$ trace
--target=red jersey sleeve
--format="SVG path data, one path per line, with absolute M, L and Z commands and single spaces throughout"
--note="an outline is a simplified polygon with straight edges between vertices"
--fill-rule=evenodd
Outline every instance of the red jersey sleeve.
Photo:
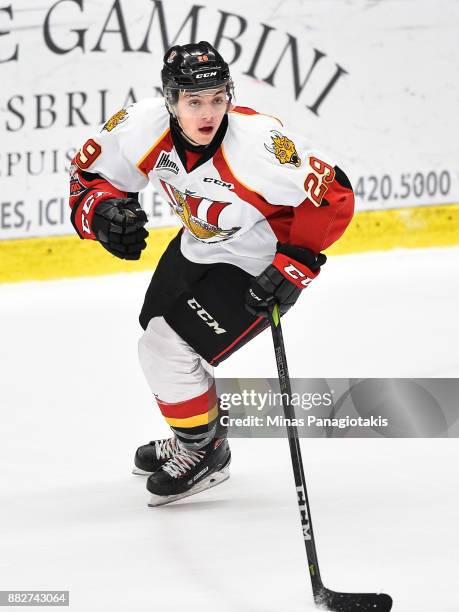
M 309 196 L 298 206 L 293 208 L 293 217 L 290 228 L 289 244 L 310 249 L 317 254 L 326 249 L 339 239 L 351 221 L 354 211 L 354 193 L 350 182 L 346 175 L 339 167 L 334 166 L 334 179 L 327 184 L 325 192 L 319 203 L 313 201 Z
M 110 198 L 125 198 L 129 196 L 127 192 L 119 190 L 108 181 L 98 174 L 87 172 L 78 167 L 74 160 L 70 169 L 70 191 L 69 202 L 71 210 L 71 221 L 80 238 L 85 239 L 96 239 L 92 229 L 92 220 L 96 206 L 101 202 Z

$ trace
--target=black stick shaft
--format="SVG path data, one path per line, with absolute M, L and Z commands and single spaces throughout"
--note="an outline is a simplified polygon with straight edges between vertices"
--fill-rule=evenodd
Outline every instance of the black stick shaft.
M 295 418 L 295 412 L 291 401 L 292 393 L 280 320 L 279 308 L 277 304 L 270 310 L 269 317 L 272 334 L 284 414 L 287 422 L 287 432 L 289 444 L 302 528 L 313 591 L 315 596 L 321 592 L 324 587 L 320 575 L 308 497 L 297 427 L 291 424 Z

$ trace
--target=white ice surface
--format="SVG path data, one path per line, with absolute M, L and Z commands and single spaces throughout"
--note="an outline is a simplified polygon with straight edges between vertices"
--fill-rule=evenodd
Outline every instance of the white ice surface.
M 148 509 L 144 478 L 130 474 L 133 452 L 138 445 L 168 432 L 154 405 L 136 360 L 137 316 L 150 274 L 132 274 L 86 279 L 0 286 L 1 421 L 0 426 L 0 589 L 69 589 L 72 611 L 142 611 L 297 612 L 313 609 L 286 440 L 232 440 L 232 476 L 225 484 L 171 506 Z M 457 440 L 310 439 L 301 441 L 323 579 L 330 588 L 354 591 L 383 590 L 394 596 L 396 612 L 459 612 L 457 584 L 459 549 L 458 517 L 459 497 Z M 291 376 L 316 377 L 457 377 L 459 373 L 459 248 L 354 255 L 331 259 L 320 277 L 285 320 L 284 329 Z M 266 332 L 216 370 L 220 377 L 276 376 L 270 337 Z

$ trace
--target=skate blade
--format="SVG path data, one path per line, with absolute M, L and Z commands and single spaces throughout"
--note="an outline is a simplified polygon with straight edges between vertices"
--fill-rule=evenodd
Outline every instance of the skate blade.
M 220 484 L 229 478 L 229 466 L 213 473 L 205 479 L 190 489 L 186 492 L 180 494 L 168 496 L 160 496 L 152 494 L 148 506 L 153 507 L 162 506 L 187 497 L 211 488 Z
M 136 466 L 134 466 L 132 470 L 132 474 L 141 475 L 146 475 L 148 476 L 152 474 L 154 472 L 148 471 L 146 471 L 141 469 Z

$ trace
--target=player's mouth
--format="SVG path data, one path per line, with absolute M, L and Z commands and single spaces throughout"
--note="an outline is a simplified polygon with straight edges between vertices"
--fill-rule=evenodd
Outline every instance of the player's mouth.
M 199 132 L 202 134 L 207 135 L 211 134 L 214 128 L 212 127 L 214 126 L 205 126 L 199 128 Z

